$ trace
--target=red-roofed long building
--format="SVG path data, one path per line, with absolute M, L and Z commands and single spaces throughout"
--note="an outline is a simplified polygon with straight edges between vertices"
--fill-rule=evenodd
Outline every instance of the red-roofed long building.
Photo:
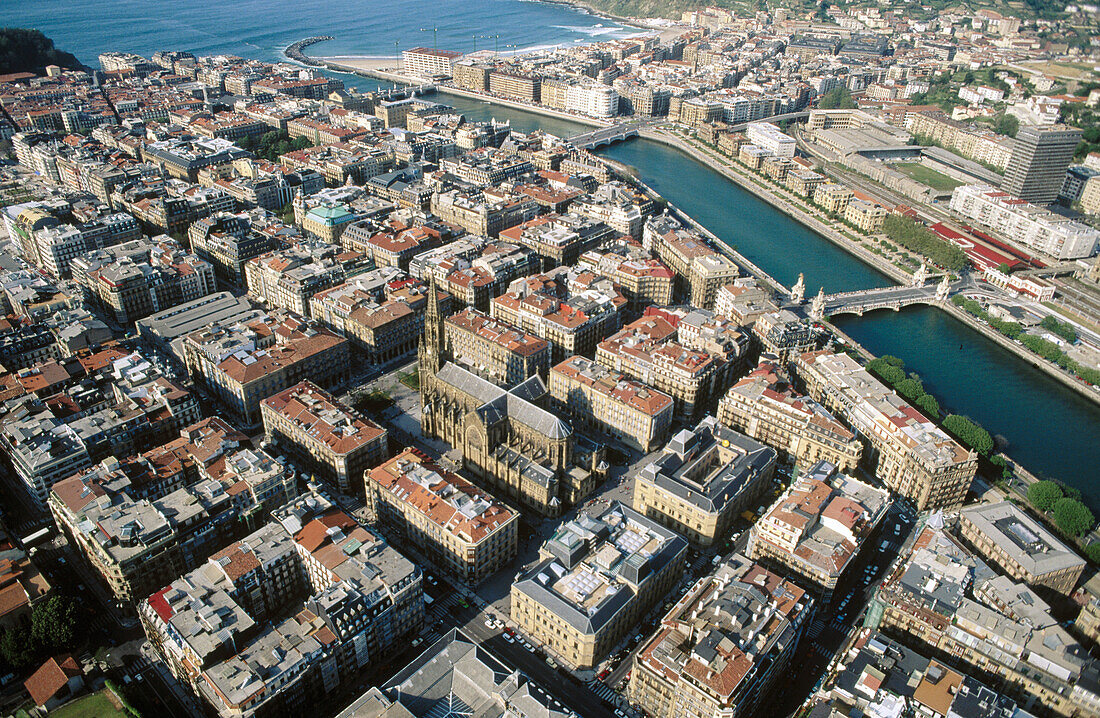
M 410 540 L 427 553 L 437 565 L 470 584 L 476 584 L 507 565 L 517 555 L 518 513 L 458 475 L 441 469 L 418 451 L 410 448 L 368 473 L 365 478 L 368 508 L 382 525 L 401 537 Z
M 334 397 L 307 380 L 261 401 L 261 414 L 267 439 L 286 449 L 303 469 L 315 472 L 345 493 L 359 492 L 359 478 L 366 470 L 384 460 L 388 454 L 387 432 L 356 411 L 339 404 Z

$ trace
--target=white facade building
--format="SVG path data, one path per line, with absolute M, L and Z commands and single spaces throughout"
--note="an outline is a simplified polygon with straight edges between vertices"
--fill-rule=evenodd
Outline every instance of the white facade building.
M 795 153 L 796 143 L 794 138 L 782 132 L 779 127 L 771 123 L 761 122 L 754 122 L 747 125 L 746 135 L 751 143 L 764 149 L 777 156 L 784 157 L 793 157 Z
M 987 185 L 963 185 L 954 190 L 950 204 L 951 209 L 967 219 L 975 221 L 1000 233 L 1013 242 L 1060 260 L 1088 257 L 1095 253 L 1100 236 L 1100 231 L 1084 224 L 1067 219 Z

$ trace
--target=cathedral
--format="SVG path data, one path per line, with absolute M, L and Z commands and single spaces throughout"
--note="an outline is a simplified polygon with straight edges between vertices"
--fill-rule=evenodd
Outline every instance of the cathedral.
M 419 370 L 422 411 L 421 425 L 424 434 L 447 442 L 462 452 L 464 468 L 487 489 L 546 516 L 559 516 L 564 509 L 579 502 L 605 477 L 608 467 L 602 447 L 574 434 L 571 426 L 545 408 L 548 392 L 540 376 L 534 375 L 508 391 L 484 379 L 456 363 L 447 350 L 439 302 L 433 281 L 425 316 L 424 333 L 419 351 Z

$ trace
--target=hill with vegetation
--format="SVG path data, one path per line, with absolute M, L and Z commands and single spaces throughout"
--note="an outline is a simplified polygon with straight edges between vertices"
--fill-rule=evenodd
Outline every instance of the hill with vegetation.
M 24 72 L 31 72 L 44 75 L 46 65 L 55 65 L 70 69 L 84 69 L 83 64 L 73 55 L 55 48 L 53 41 L 44 35 L 39 30 L 20 28 L 0 28 L 0 75 Z
M 597 13 L 618 17 L 637 18 L 665 18 L 679 20 L 684 10 L 695 10 L 710 6 L 734 10 L 742 16 L 783 6 L 796 16 L 824 15 L 824 10 L 836 3 L 829 0 L 786 0 L 782 2 L 775 0 L 545 0 L 585 8 Z M 869 0 L 865 2 L 852 2 L 842 5 L 849 13 L 862 6 L 875 6 L 883 10 L 897 9 L 909 16 L 934 16 L 947 10 L 962 12 L 990 9 L 1006 15 L 1029 19 L 1038 17 L 1050 19 L 1063 15 L 1069 0 L 956 0 L 926 0 L 919 9 L 896 0 L 889 0 L 884 4 Z

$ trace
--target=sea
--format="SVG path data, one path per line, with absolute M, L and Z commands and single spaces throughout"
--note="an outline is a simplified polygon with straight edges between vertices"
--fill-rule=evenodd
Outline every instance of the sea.
M 97 55 L 110 50 L 150 55 L 159 50 L 191 51 L 197 55 L 229 54 L 272 62 L 286 60 L 281 51 L 296 41 L 311 36 L 331 35 L 335 39 L 310 47 L 308 54 L 330 56 L 394 57 L 404 50 L 419 46 L 462 51 L 493 50 L 505 53 L 566 46 L 637 35 L 641 32 L 567 5 L 521 0 L 326 0 L 317 3 L 298 0 L 102 0 L 0 0 L 0 21 L 4 26 L 40 29 L 60 49 L 74 54 L 83 64 L 98 68 Z

